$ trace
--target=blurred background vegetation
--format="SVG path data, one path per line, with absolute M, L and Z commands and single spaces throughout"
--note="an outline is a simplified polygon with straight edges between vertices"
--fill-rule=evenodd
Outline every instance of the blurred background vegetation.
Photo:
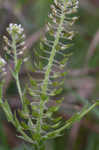
M 77 36 L 74 40 L 75 46 L 70 50 L 73 54 L 70 59 L 67 65 L 66 69 L 68 72 L 65 82 L 64 87 L 64 95 L 65 99 L 60 109 L 59 114 L 66 120 L 75 112 L 80 110 L 84 105 L 94 103 L 99 97 L 99 0 L 80 0 L 80 7 L 78 13 L 79 19 L 75 26 L 78 32 Z M 33 56 L 33 48 L 36 47 L 39 42 L 40 37 L 44 32 L 44 27 L 48 20 L 48 12 L 50 12 L 50 5 L 54 0 L 0 0 L 0 55 L 5 57 L 5 53 L 3 49 L 4 45 L 3 39 L 3 35 L 6 35 L 6 27 L 8 27 L 9 23 L 20 23 L 24 28 L 27 36 L 26 41 L 27 50 L 24 54 L 29 57 L 32 62 Z M 63 136 L 54 140 L 48 141 L 46 144 L 47 150 L 99 150 L 99 107 L 95 109 L 81 120 L 79 123 L 74 124 L 71 128 L 66 130 Z M 32 148 L 21 140 L 17 138 L 18 134 L 12 125 L 7 122 L 3 112 L 0 108 L 0 150 L 22 150 L 27 149 L 32 150 Z M 4 97 L 8 99 L 12 109 L 12 111 L 16 110 L 20 107 L 20 103 L 18 98 L 17 91 L 14 81 L 9 72 L 7 72 L 6 84 L 4 88 Z M 29 62 L 22 70 L 20 74 L 20 78 L 23 86 L 28 79 L 28 74 L 31 69 L 31 62 Z M 11 63 L 11 60 L 8 61 Z

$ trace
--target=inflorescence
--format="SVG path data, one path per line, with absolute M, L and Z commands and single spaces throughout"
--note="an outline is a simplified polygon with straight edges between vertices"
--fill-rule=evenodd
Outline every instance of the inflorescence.
M 10 37 L 10 39 L 9 41 L 8 37 L 4 36 L 4 40 L 6 44 L 6 47 L 5 45 L 4 49 L 8 55 L 12 58 L 13 58 L 13 52 L 14 54 L 13 49 L 13 42 L 15 42 L 17 52 L 16 50 L 16 52 L 17 56 L 22 55 L 25 49 L 26 49 L 25 44 L 25 37 L 26 37 L 24 33 L 24 29 L 22 28 L 21 24 L 17 25 L 17 24 L 10 23 L 8 29 L 7 27 L 7 31 Z

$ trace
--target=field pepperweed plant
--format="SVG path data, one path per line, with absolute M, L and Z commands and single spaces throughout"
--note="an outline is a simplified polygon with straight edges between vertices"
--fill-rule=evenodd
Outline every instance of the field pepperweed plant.
M 79 0 L 54 0 L 51 6 L 51 12 L 49 15 L 49 21 L 46 27 L 46 32 L 45 36 L 43 36 L 38 49 L 34 50 L 34 54 L 33 67 L 34 67 L 33 72 L 41 74 L 42 78 L 34 80 L 31 75 L 30 79 L 31 89 L 29 86 L 27 91 L 30 95 L 34 101 L 30 101 L 26 96 L 23 91 L 24 91 L 21 87 L 19 77 L 19 73 L 21 69 L 21 66 L 24 61 L 23 55 L 25 48 L 25 38 L 23 26 L 11 23 L 7 29 L 10 39 L 4 35 L 5 46 L 4 50 L 5 49 L 8 56 L 13 60 L 14 64 L 14 68 L 9 67 L 9 69 L 14 79 L 15 79 L 19 95 L 22 107 L 18 112 L 22 120 L 20 121 L 17 117 L 16 112 L 12 113 L 10 106 L 7 101 L 8 100 L 3 100 L 3 92 L 2 90 L 5 83 L 4 78 L 6 74 L 6 66 L 7 62 L 2 58 L 0 56 L 0 80 L 1 78 L 0 85 L 0 104 L 4 111 L 9 122 L 10 122 L 15 126 L 17 130 L 20 134 L 19 138 L 21 138 L 25 141 L 29 143 L 33 146 L 33 150 L 45 150 L 45 141 L 51 139 L 61 136 L 61 134 L 65 129 L 69 127 L 74 123 L 78 121 L 85 115 L 92 110 L 95 106 L 99 105 L 98 101 L 90 106 L 86 106 L 79 112 L 73 115 L 70 119 L 65 122 L 61 117 L 56 117 L 56 113 L 60 107 L 63 100 L 63 98 L 59 99 L 59 95 L 63 92 L 63 85 L 66 73 L 64 68 L 68 59 L 69 55 L 66 50 L 67 50 L 74 44 L 72 40 L 76 33 L 73 30 L 73 25 L 77 18 L 76 14 L 79 4 Z M 56 106 L 50 106 L 48 105 L 54 96 L 56 100 Z

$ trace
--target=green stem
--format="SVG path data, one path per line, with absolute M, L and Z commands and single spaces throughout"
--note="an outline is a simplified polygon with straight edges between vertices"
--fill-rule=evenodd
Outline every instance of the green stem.
M 23 103 L 22 91 L 21 88 L 19 78 L 19 74 L 17 72 L 16 78 L 16 82 L 19 94 L 21 101 L 22 105 Z
M 87 109 L 85 109 L 87 110 L 83 112 L 79 115 L 79 119 L 77 116 L 74 120 L 70 121 L 72 117 L 70 118 L 66 124 L 62 127 L 54 131 L 47 134 L 47 136 L 50 136 L 51 134 L 55 134 L 59 133 L 65 129 L 69 127 L 74 123 L 78 121 L 87 114 L 93 109 L 97 106 L 99 105 L 99 102 L 97 102 L 91 106 Z
M 56 52 L 56 47 L 59 41 L 61 32 L 62 31 L 62 27 L 65 17 L 65 11 L 66 3 L 64 0 L 64 8 L 60 19 L 60 23 L 57 31 L 56 38 L 53 45 L 51 53 L 49 60 L 49 62 L 47 66 L 47 69 L 45 73 L 45 76 L 42 87 L 42 95 L 43 93 L 46 97 L 47 93 L 47 90 L 49 78 L 53 63 Z M 40 113 L 37 123 L 37 129 L 38 135 L 40 135 L 41 127 L 41 123 L 43 115 L 44 106 L 46 102 L 46 100 L 41 99 L 40 104 Z
M 37 147 L 37 145 L 35 146 L 35 150 L 45 150 L 45 146 L 43 142 L 41 145 L 40 143 Z M 34 148 L 34 145 L 33 146 Z
M 21 87 L 19 79 L 19 73 L 20 72 L 15 72 L 15 78 L 18 91 L 20 98 L 22 104 L 23 104 L 23 100 Z M 17 55 L 16 45 L 16 41 L 14 35 L 12 37 L 12 46 L 14 53 L 14 59 L 15 71 L 16 71 L 16 67 L 18 62 Z

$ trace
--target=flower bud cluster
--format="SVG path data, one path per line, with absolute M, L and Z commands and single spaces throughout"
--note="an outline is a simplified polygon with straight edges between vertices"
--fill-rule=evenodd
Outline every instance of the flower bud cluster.
M 17 41 L 19 37 L 20 38 L 21 35 L 23 39 L 24 37 L 25 39 L 25 35 L 23 34 L 24 30 L 21 25 L 22 24 L 17 25 L 17 24 L 10 23 L 8 29 L 7 27 L 7 32 L 11 35 L 9 36 L 14 36 Z
M 16 46 L 16 52 L 17 56 L 22 55 L 25 49 L 26 49 L 25 46 L 25 37 L 26 37 L 24 33 L 24 29 L 22 28 L 21 24 L 17 25 L 17 24 L 10 23 L 8 28 L 7 29 L 8 34 L 9 32 L 10 38 L 9 40 L 8 37 L 4 36 L 4 40 L 6 45 L 4 48 L 8 55 L 12 57 L 13 58 L 14 51 L 13 50 L 13 42 L 16 42 L 14 43 Z

